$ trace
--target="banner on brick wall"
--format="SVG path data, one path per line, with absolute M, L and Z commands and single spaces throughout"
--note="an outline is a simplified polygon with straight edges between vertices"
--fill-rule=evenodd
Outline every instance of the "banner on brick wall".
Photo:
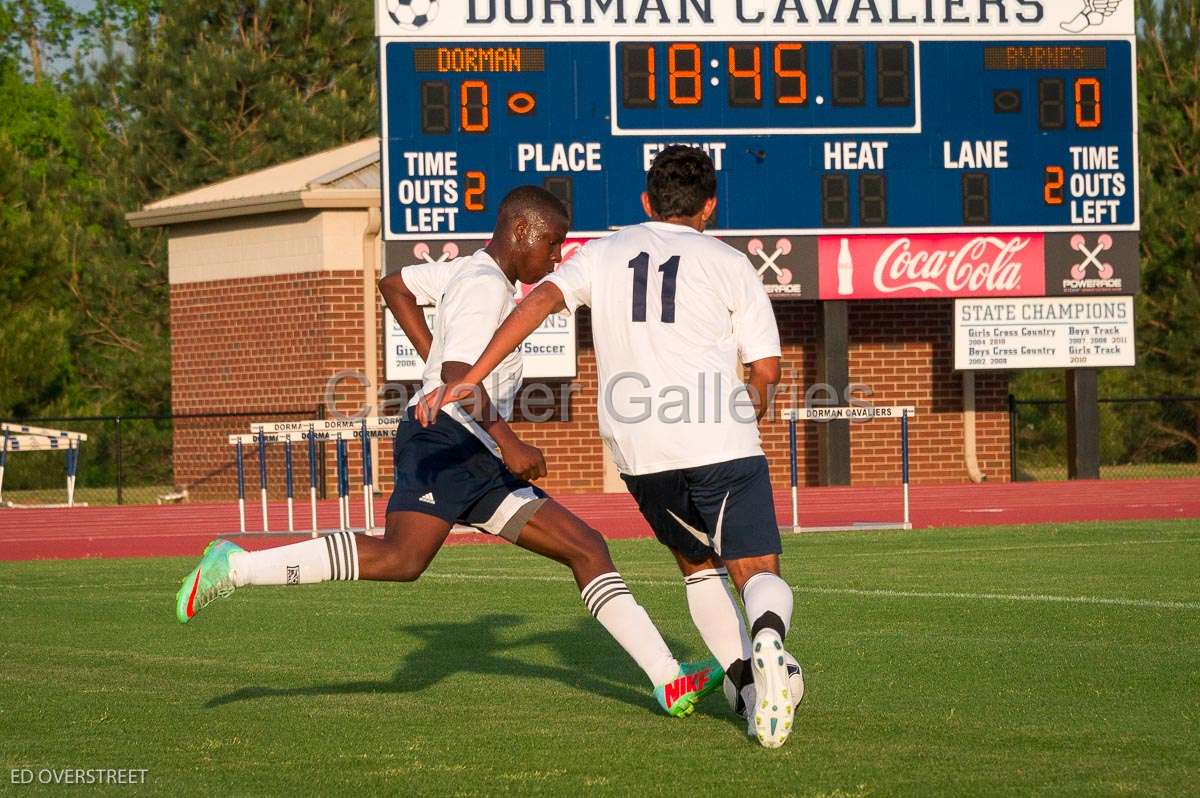
M 1045 368 L 1078 368 L 1136 366 L 1133 297 L 1078 297 L 1074 298 L 960 299 L 954 303 L 955 368 L 961 370 L 991 370 Z
M 420 381 L 426 364 L 418 355 L 410 340 L 400 327 L 391 311 L 385 308 L 384 325 L 384 337 L 386 356 L 385 379 L 389 381 Z M 435 308 L 424 308 L 427 325 L 432 329 L 436 314 Z
M 1044 235 L 1023 233 L 824 236 L 817 241 L 821 299 L 886 299 L 1041 296 L 1046 294 Z
M 807 236 L 765 235 L 757 237 L 735 236 L 720 236 L 722 241 L 746 254 L 761 279 L 768 294 L 774 299 L 818 299 L 817 237 Z
M 550 316 L 522 345 L 524 379 L 553 379 L 574 378 L 577 373 L 576 325 L 574 316 L 564 313 Z M 413 263 L 444 263 L 487 246 L 487 240 L 464 240 L 438 242 L 435 246 L 422 242 L 388 242 L 386 261 L 389 273 Z M 407 336 L 396 322 L 390 311 L 385 309 L 384 328 L 386 359 L 385 378 L 389 381 L 421 381 L 425 365 Z M 587 240 L 571 239 L 562 246 L 562 261 L 567 261 Z M 436 307 L 425 308 L 426 323 L 433 329 L 436 317 Z M 531 290 L 531 286 L 517 284 L 517 303 Z
M 570 378 L 576 376 L 576 338 L 574 317 L 564 313 L 548 317 L 539 329 L 523 343 L 524 380 Z M 420 381 L 426 364 L 417 354 L 416 350 L 389 310 L 385 310 L 385 346 L 387 353 L 385 379 L 396 382 Z M 436 308 L 424 308 L 427 324 L 433 329 L 436 319 Z

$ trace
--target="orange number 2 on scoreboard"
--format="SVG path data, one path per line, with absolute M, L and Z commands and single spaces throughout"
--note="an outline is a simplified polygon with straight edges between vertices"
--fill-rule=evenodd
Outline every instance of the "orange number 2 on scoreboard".
M 465 176 L 467 185 L 464 197 L 464 206 L 468 211 L 481 212 L 486 209 L 485 197 L 486 191 L 486 174 L 481 171 L 468 171 Z
M 1047 205 L 1061 205 L 1063 201 L 1063 188 L 1065 180 L 1064 169 L 1059 166 L 1046 166 L 1044 172 L 1044 200 Z

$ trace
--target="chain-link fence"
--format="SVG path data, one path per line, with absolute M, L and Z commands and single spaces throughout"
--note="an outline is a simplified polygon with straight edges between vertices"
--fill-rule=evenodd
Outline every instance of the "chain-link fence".
M 173 416 L 89 416 L 0 419 L 12 423 L 86 433 L 89 439 L 80 446 L 74 502 L 91 505 L 140 504 L 198 499 L 227 499 L 233 498 L 234 452 L 227 442 L 228 434 L 248 432 L 250 422 L 321 418 L 322 407 L 301 410 L 216 414 L 184 414 Z M 2 489 L 2 502 L 18 505 L 58 504 L 66 501 L 66 457 L 64 451 L 20 451 L 7 453 Z
M 9 422 L 87 433 L 78 459 L 75 502 L 93 505 L 131 504 L 195 500 L 231 500 L 235 495 L 235 451 L 226 443 L 230 434 L 248 432 L 251 421 L 303 420 L 323 417 L 323 407 L 309 409 L 166 416 L 91 416 L 0 419 Z M 1136 397 L 1099 399 L 1101 477 L 1105 479 L 1200 477 L 1200 397 Z M 1021 400 L 1009 397 L 1013 479 L 1029 482 L 1067 479 L 1067 429 L 1065 400 Z M 19 505 L 56 504 L 66 501 L 66 456 L 62 450 L 9 452 L 3 476 L 2 501 Z M 279 456 L 273 456 L 268 469 L 272 490 L 282 490 L 283 472 Z M 319 484 L 325 493 L 328 455 L 322 446 Z M 257 452 L 249 451 L 247 465 L 249 475 L 257 471 Z
M 1100 474 L 1102 479 L 1143 479 L 1200 477 L 1200 397 L 1129 397 L 1099 399 L 1100 449 Z M 1050 481 L 1067 479 L 1067 409 L 1065 400 L 1020 400 L 1009 396 L 1012 457 L 1012 477 L 1014 481 Z

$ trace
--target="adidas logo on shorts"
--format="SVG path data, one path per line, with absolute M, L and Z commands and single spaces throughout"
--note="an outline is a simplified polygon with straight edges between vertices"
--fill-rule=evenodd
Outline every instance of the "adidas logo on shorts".
M 420 502 L 431 504 L 431 505 L 436 504 L 433 494 L 431 491 L 420 498 Z

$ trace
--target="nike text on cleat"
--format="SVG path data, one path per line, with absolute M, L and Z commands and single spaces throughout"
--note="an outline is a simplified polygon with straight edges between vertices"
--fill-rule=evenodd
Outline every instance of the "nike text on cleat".
M 681 671 L 691 679 L 696 693 L 694 701 L 698 701 L 708 695 L 721 689 L 725 674 L 723 669 L 715 658 L 711 657 L 700 661 L 681 663 Z
M 229 563 L 229 555 L 244 551 L 240 547 L 226 540 L 218 539 L 208 544 L 197 567 L 184 579 L 181 587 L 177 594 L 176 615 L 180 623 L 186 623 L 202 609 L 217 598 L 230 595 L 236 589 Z
M 681 663 L 679 673 L 675 679 L 655 688 L 655 695 L 660 705 L 669 714 L 676 717 L 685 717 L 693 712 L 695 704 L 702 698 L 720 688 L 725 673 L 714 657 L 696 663 Z
M 757 738 L 764 747 L 775 748 L 782 746 L 791 733 L 794 711 L 793 698 L 789 689 L 789 674 L 786 661 L 787 656 L 778 633 L 771 629 L 762 629 L 753 639 L 751 661 L 755 687 L 755 703 L 751 710 Z

